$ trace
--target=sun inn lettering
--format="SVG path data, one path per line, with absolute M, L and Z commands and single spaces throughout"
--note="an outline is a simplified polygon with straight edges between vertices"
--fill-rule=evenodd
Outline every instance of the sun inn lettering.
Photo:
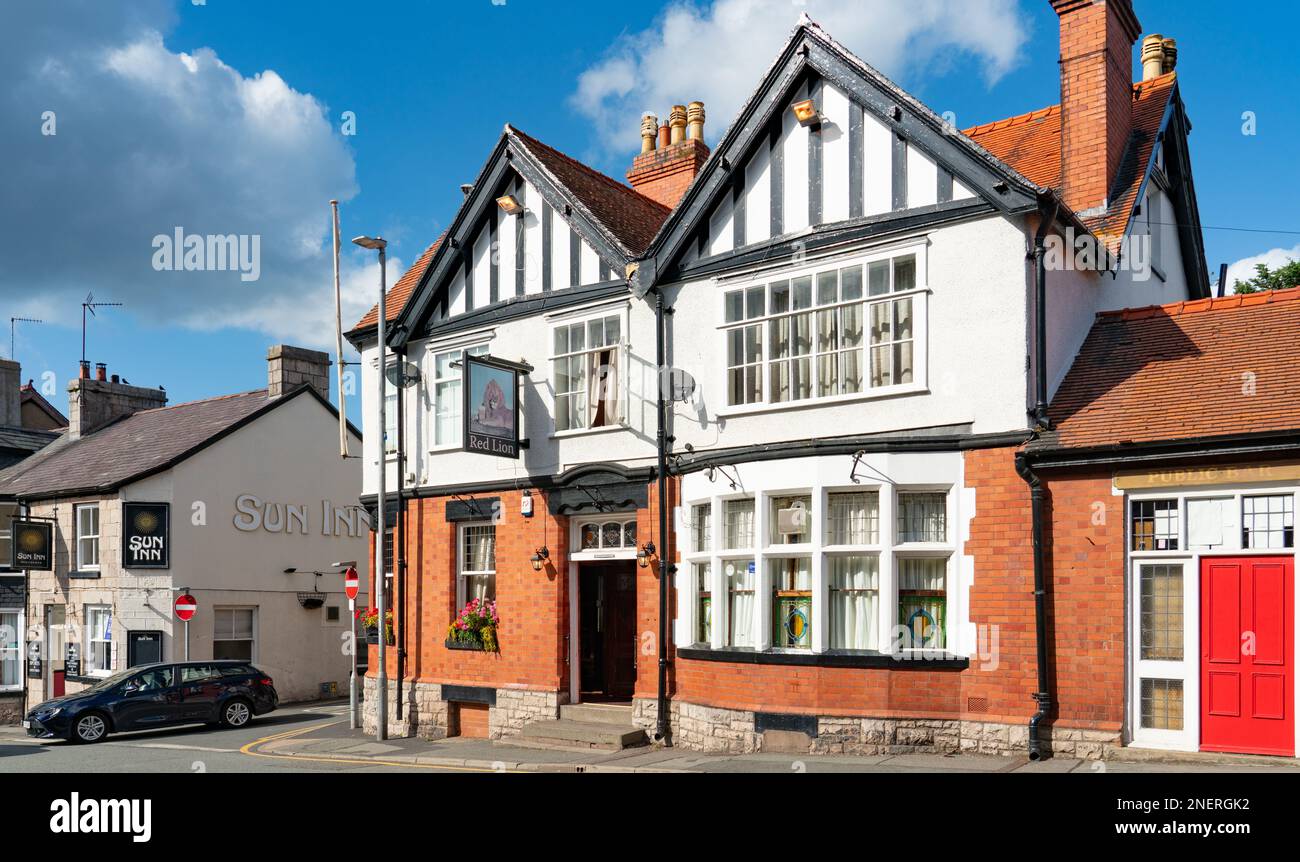
M 173 236 L 158 234 L 152 240 L 153 253 L 152 266 L 157 271 L 239 271 L 241 282 L 257 281 L 260 277 L 260 234 L 212 234 L 206 235 L 186 234 L 182 226 L 175 226 Z
M 264 531 L 274 533 L 309 535 L 311 531 L 311 507 L 307 504 L 264 502 L 255 495 L 245 494 L 238 497 L 235 504 L 236 512 L 233 521 L 235 527 L 244 532 Z M 357 538 L 363 529 L 368 529 L 361 510 L 355 507 L 335 506 L 330 500 L 322 500 L 320 506 L 320 535 Z
M 151 800 L 119 799 L 81 799 L 80 793 L 72 792 L 69 799 L 57 799 L 51 802 L 50 831 L 57 834 L 96 833 L 124 833 L 132 835 L 132 841 L 136 843 L 148 843 L 151 838 Z

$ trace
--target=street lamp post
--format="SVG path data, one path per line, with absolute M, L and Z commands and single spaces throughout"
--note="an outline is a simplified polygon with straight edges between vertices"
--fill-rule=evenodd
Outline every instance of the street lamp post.
M 376 605 L 380 635 L 378 645 L 378 669 L 376 678 L 377 714 L 376 739 L 381 741 L 387 739 L 386 612 L 384 546 L 386 522 L 386 508 L 385 504 L 387 463 L 385 455 L 387 351 L 386 346 L 386 242 L 383 238 L 361 236 L 353 239 L 353 243 L 364 248 L 378 251 L 380 274 L 380 287 L 378 305 L 377 338 L 379 348 L 377 377 L 378 381 L 378 470 L 374 565 Z

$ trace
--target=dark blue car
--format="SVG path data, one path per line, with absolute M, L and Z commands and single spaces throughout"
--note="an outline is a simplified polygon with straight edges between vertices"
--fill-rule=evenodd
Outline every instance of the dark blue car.
M 96 743 L 112 732 L 141 730 L 157 727 L 203 723 L 237 728 L 245 726 L 253 716 L 267 713 L 278 707 L 278 697 L 271 678 L 247 662 L 211 660 L 142 665 L 106 678 L 83 691 L 41 703 L 28 712 L 23 723 L 29 735 L 41 738 L 64 738 L 74 742 Z

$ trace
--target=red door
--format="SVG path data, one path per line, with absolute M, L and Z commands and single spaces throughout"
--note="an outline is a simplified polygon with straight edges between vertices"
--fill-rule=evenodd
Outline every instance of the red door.
M 1293 559 L 1280 557 L 1203 558 L 1201 569 L 1201 750 L 1293 756 L 1295 748 L 1294 722 Z

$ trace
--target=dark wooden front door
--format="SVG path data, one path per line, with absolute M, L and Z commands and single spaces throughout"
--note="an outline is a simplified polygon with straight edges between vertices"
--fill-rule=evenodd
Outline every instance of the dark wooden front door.
M 632 697 L 636 676 L 636 564 L 632 560 L 614 563 L 582 563 L 579 576 L 581 673 L 580 686 L 583 700 L 626 700 Z

